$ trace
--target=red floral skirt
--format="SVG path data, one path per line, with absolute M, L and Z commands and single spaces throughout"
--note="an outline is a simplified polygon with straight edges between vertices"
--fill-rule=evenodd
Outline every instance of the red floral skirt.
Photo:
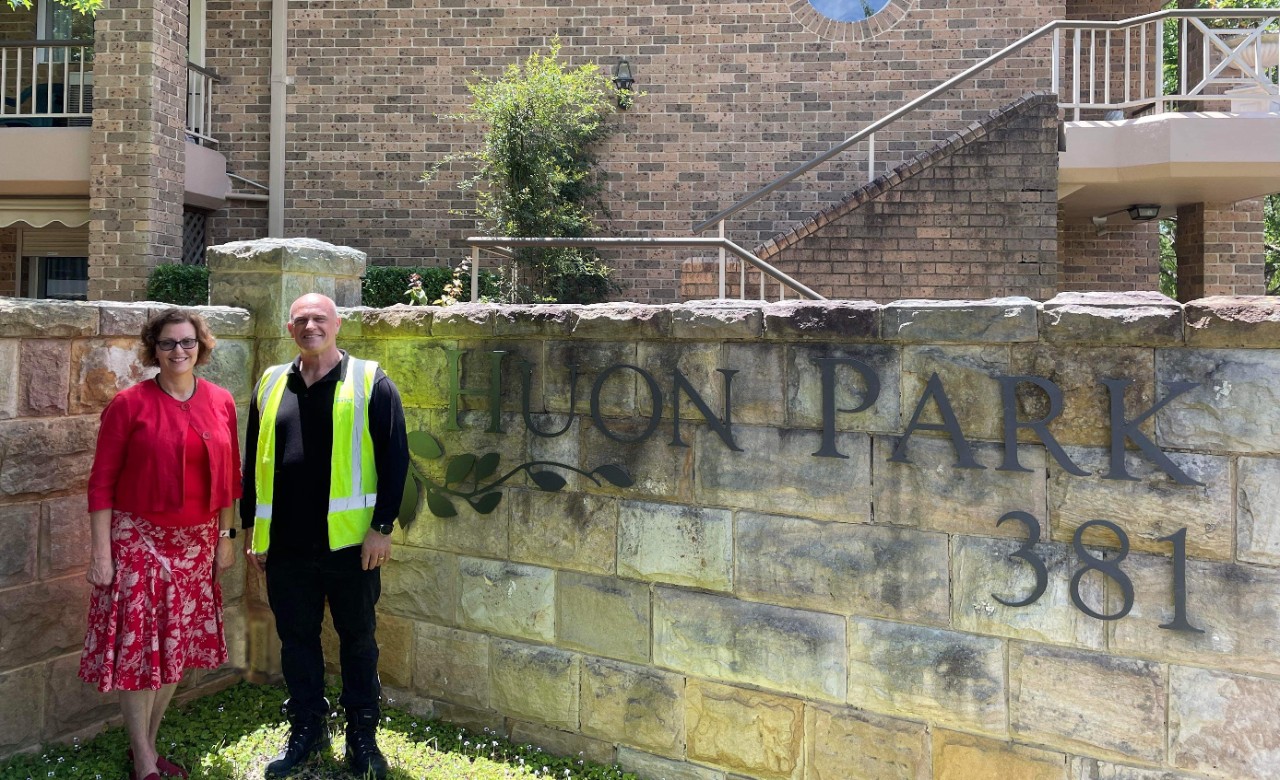
M 157 526 L 140 517 L 116 510 L 111 520 L 111 543 L 116 575 L 111 586 L 94 586 L 90 598 L 87 633 L 78 676 L 102 692 L 152 690 L 179 681 L 186 668 L 216 668 L 227 660 L 227 651 L 223 629 L 221 588 L 216 580 L 214 553 L 217 537 L 217 523 L 211 518 L 209 523 L 186 527 Z

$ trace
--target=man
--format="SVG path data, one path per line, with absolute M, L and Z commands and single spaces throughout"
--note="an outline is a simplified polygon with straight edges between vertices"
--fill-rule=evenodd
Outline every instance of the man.
M 400 504 L 409 461 L 403 410 L 397 388 L 375 362 L 358 360 L 335 346 L 341 323 L 332 299 L 312 293 L 293 302 L 287 327 L 300 353 L 292 363 L 269 368 L 259 380 L 252 399 L 247 432 L 241 517 L 249 539 L 245 551 L 250 564 L 266 575 L 267 593 L 281 643 L 282 668 L 289 695 L 286 710 L 291 729 L 284 750 L 266 767 L 266 777 L 288 777 L 314 754 L 329 747 L 321 627 L 326 598 L 340 642 L 342 689 L 340 701 L 347 715 L 346 759 L 351 771 L 359 777 L 385 778 L 388 765 L 376 742 L 380 695 L 375 607 L 380 594 L 380 568 L 390 559 L 392 525 Z

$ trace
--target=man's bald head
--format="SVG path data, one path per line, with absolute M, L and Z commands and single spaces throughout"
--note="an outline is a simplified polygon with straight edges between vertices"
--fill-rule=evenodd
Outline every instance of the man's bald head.
M 335 360 L 339 354 L 336 345 L 336 339 L 341 323 L 338 317 L 334 301 L 326 295 L 311 293 L 298 298 L 290 307 L 290 317 L 287 327 L 303 357 L 327 357 Z

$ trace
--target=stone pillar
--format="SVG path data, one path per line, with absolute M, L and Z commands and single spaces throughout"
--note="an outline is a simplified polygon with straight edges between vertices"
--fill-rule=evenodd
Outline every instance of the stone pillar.
M 1265 293 L 1265 273 L 1263 200 L 1256 199 L 1230 204 L 1195 204 L 1179 208 L 1176 244 L 1177 266 L 1177 298 L 1183 302 L 1210 296 L 1225 295 L 1260 295 Z
M 186 64 L 188 19 L 186 0 L 105 0 L 95 22 L 95 114 L 90 145 L 90 299 L 137 300 L 144 298 L 146 275 L 157 263 L 181 261 L 185 158 Z

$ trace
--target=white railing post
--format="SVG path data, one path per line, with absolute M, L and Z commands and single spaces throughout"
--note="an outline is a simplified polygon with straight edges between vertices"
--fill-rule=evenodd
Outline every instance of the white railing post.
M 1082 30 L 1077 27 L 1074 31 L 1072 61 L 1072 102 L 1074 109 L 1074 121 L 1080 121 L 1080 82 L 1081 78 L 1080 69 L 1081 65 L 1080 60 L 1081 56 Z
M 1155 113 L 1164 113 L 1163 56 L 1164 47 L 1163 34 L 1163 20 L 1154 23 L 1156 26 L 1154 32 L 1155 55 L 1153 65 L 1155 108 Z
M 727 271 L 726 254 L 726 250 L 722 244 L 718 251 L 718 298 L 723 301 L 726 297 L 726 275 Z M 723 220 L 718 225 L 718 236 L 722 241 L 725 237 L 725 225 Z
M 1055 27 L 1051 39 L 1051 90 L 1056 99 L 1061 100 L 1060 88 L 1061 72 L 1061 30 Z
M 470 288 L 470 299 L 473 303 L 478 302 L 479 294 L 479 268 L 480 246 L 472 246 L 472 258 Z
M 867 181 L 869 183 L 875 180 L 875 162 L 876 158 L 875 151 L 875 134 L 873 133 L 868 136 L 868 174 Z

